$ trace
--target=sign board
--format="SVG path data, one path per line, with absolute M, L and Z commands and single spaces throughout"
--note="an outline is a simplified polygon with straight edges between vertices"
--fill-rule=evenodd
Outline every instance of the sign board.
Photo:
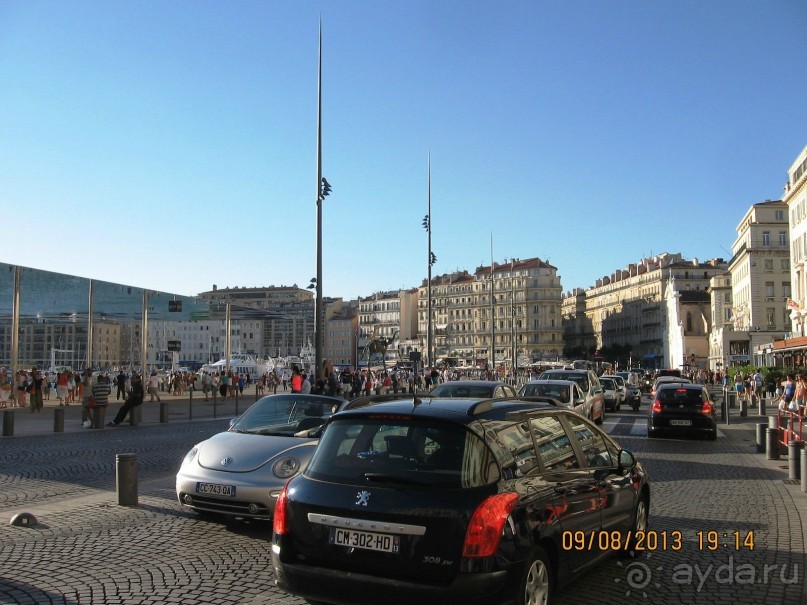
M 409 360 L 415 362 L 420 362 L 421 360 L 421 352 L 417 351 L 410 351 L 409 356 Z
M 175 300 L 171 301 L 168 301 L 168 307 L 169 312 L 181 312 L 182 310 L 182 301 L 180 300 Z
M 169 340 L 167 344 L 167 349 L 168 351 L 177 352 L 181 351 L 181 341 L 171 340 Z

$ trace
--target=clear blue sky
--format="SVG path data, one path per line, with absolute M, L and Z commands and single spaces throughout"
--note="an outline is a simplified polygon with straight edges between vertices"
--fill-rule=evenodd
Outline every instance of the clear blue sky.
M 419 285 L 426 275 L 427 160 L 431 152 L 431 190 L 435 275 L 490 263 L 492 236 L 495 259 L 541 257 L 557 267 L 564 290 L 591 286 L 596 279 L 649 255 L 667 251 L 701 259 L 729 256 L 739 220 L 752 203 L 781 198 L 787 169 L 807 143 L 807 79 L 804 75 L 807 7 L 805 0 L 545 1 L 419 1 L 124 2 L 106 1 L 0 1 L 0 206 L 3 216 L 0 261 L 184 294 L 231 286 L 306 285 L 315 274 L 317 41 L 320 16 L 323 24 L 323 173 L 334 188 L 324 207 L 323 294 L 348 298 Z

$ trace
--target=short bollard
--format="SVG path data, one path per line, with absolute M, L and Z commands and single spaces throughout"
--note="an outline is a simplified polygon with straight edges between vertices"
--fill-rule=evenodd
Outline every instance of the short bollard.
M 164 401 L 159 402 L 160 410 L 160 423 L 167 423 L 169 419 L 169 413 L 168 403 Z
M 56 433 L 60 433 L 64 432 L 64 407 L 59 407 L 54 409 L 54 420 L 53 431 Z
M 766 414 L 766 405 L 765 400 L 763 397 L 759 397 L 758 400 L 758 415 L 761 416 L 765 416 Z
M 132 408 L 129 412 L 129 422 L 130 426 L 136 426 L 140 424 L 142 416 L 142 410 L 141 412 L 142 403 Z
M 14 432 L 14 410 L 5 410 L 3 414 L 3 436 L 13 436 Z
M 106 409 L 107 405 L 96 405 L 96 407 L 92 409 L 93 424 L 92 429 L 104 429 L 105 425 Z
M 798 440 L 792 440 L 788 442 L 789 474 L 789 479 L 793 481 L 799 481 L 801 476 L 800 467 L 800 457 L 804 447 L 804 441 Z
M 801 492 L 807 493 L 807 448 L 802 448 L 800 455 L 800 466 L 801 476 L 800 480 L 801 484 Z
M 747 415 L 748 402 L 745 398 L 740 400 L 739 411 L 740 417 L 746 417 Z
M 768 424 L 762 423 L 758 423 L 756 426 L 756 449 L 757 453 L 765 453 L 766 449 L 766 441 L 765 432 Z
M 773 415 L 775 416 L 769 416 L 768 419 L 768 428 L 775 428 L 777 431 L 779 428 L 779 419 L 778 415 Z
M 766 449 L 767 453 L 767 460 L 779 460 L 779 453 L 778 428 L 772 428 L 768 427 L 766 431 L 767 435 Z
M 721 408 L 722 420 L 726 425 L 730 425 L 730 406 L 728 398 L 724 398 Z
M 132 453 L 116 454 L 116 482 L 117 504 L 121 506 L 133 506 L 138 504 L 137 467 L 137 459 L 136 454 Z

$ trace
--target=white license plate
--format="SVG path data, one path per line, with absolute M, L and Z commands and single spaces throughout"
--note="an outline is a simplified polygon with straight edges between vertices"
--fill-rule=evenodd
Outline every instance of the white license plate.
M 230 497 L 235 497 L 236 493 L 236 487 L 231 485 L 223 485 L 197 482 L 196 487 L 196 493 Z
M 400 537 L 396 535 L 360 531 L 337 528 L 332 528 L 330 532 L 329 541 L 330 544 L 383 552 L 398 552 L 400 545 Z
M 675 420 L 670 420 L 670 425 L 673 426 L 691 426 L 692 422 L 691 420 L 677 420 L 673 419 Z

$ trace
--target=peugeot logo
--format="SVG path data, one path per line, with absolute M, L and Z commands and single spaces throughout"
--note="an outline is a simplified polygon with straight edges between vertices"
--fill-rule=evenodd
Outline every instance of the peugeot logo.
M 226 457 L 222 459 L 220 463 L 223 466 L 228 466 L 234 460 L 230 457 Z
M 366 491 L 367 490 L 362 490 L 357 493 L 357 499 L 355 505 L 360 506 L 358 505 L 364 506 L 368 506 L 370 496 L 370 492 Z

